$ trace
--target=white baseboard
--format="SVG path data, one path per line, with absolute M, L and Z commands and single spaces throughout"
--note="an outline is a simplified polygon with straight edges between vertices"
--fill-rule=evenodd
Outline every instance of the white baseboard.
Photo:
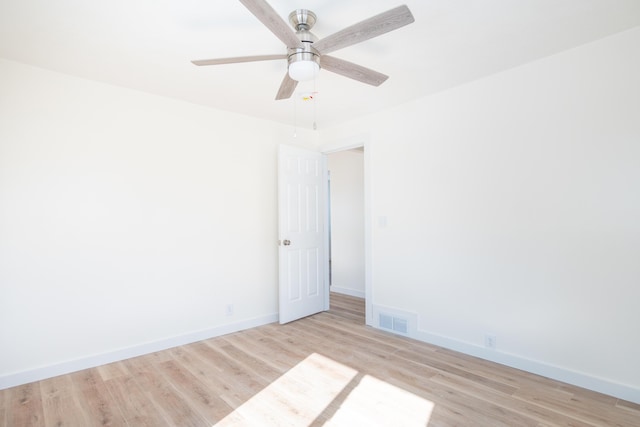
M 442 347 L 518 369 L 594 391 L 632 402 L 640 404 L 640 389 L 583 373 L 525 358 L 521 356 L 510 354 L 445 337 L 418 330 L 412 338 Z
M 114 362 L 175 347 L 275 322 L 278 320 L 278 315 L 274 314 L 174 337 L 116 350 L 109 352 L 16 373 L 0 376 L 0 390 Z M 578 372 L 513 355 L 430 333 L 422 330 L 415 330 L 411 322 L 407 336 L 425 342 L 529 372 L 632 402 L 640 404 L 640 389 Z M 361 297 L 357 295 L 332 288 L 331 291 Z M 377 306 L 376 309 L 394 313 L 395 310 Z M 383 330 L 379 325 L 375 316 L 373 327 Z
M 246 320 L 221 326 L 169 338 L 120 349 L 104 353 L 20 372 L 0 376 L 0 390 L 33 382 L 94 367 L 175 347 L 263 325 L 278 321 L 278 314 L 273 314 L 265 316 Z
M 632 402 L 640 404 L 640 389 L 583 373 L 525 358 L 521 356 L 507 353 L 431 333 L 418 328 L 419 320 L 417 314 L 379 305 L 373 305 L 373 327 L 382 330 L 413 338 L 428 343 L 525 371 L 594 391 L 612 396 Z M 399 333 L 389 328 L 381 327 L 380 322 L 381 315 L 394 316 L 406 320 L 407 333 Z
M 331 285 L 330 290 L 332 292 L 343 294 L 347 295 L 361 298 L 365 298 L 365 292 L 363 291 L 340 287 L 334 286 L 336 285 Z

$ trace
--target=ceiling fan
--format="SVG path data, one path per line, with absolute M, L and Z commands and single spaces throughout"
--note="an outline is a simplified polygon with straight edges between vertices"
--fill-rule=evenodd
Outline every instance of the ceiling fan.
M 414 18 L 407 6 L 403 5 L 374 16 L 319 40 L 310 31 L 317 19 L 314 13 L 305 9 L 299 9 L 290 13 L 289 20 L 293 29 L 285 22 L 265 0 L 241 0 L 239 1 L 287 46 L 288 54 L 263 55 L 197 60 L 191 62 L 199 66 L 259 61 L 288 59 L 288 71 L 283 80 L 275 98 L 277 100 L 290 98 L 299 81 L 312 80 L 321 68 L 370 85 L 378 86 L 387 80 L 388 76 L 362 66 L 334 57 L 326 54 L 386 33 L 414 22 Z

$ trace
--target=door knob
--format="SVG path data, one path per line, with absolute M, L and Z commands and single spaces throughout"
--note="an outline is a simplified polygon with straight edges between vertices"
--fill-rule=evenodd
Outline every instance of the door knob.
M 284 240 L 283 243 L 284 246 L 289 246 L 291 243 L 291 241 L 289 240 Z

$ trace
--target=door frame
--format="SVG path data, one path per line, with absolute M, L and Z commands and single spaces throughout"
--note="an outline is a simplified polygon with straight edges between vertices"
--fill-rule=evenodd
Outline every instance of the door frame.
M 370 138 L 368 134 L 363 134 L 347 139 L 321 146 L 320 151 L 325 157 L 329 154 L 364 147 L 364 153 L 363 159 L 364 163 L 364 243 L 365 308 L 365 324 L 369 326 L 374 326 L 373 317 L 373 275 L 372 228 L 373 224 L 371 196 L 372 185 L 371 184 L 371 149 Z M 327 211 L 325 222 L 325 240 L 328 246 L 329 238 L 328 219 L 329 212 Z M 328 275 L 329 264 L 328 255 L 325 262 Z M 327 282 L 326 290 L 328 301 L 329 295 L 329 287 Z

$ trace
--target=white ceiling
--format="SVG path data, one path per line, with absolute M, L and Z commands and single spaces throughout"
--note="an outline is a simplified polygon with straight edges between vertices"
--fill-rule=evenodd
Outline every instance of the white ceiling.
M 640 0 L 341 0 L 269 0 L 270 4 L 285 20 L 292 10 L 304 7 L 317 13 L 318 21 L 313 31 L 320 39 L 350 25 L 404 3 L 408 5 L 415 18 L 415 23 L 357 45 L 337 51 L 332 55 L 390 75 L 389 81 L 376 88 L 322 70 L 316 82 L 298 86 L 300 91 L 318 90 L 315 104 L 301 101 L 299 96 L 283 101 L 275 101 L 274 97 L 286 71 L 286 60 L 201 67 L 192 66 L 190 59 L 286 53 L 284 46 L 238 0 L 0 0 L 0 57 L 107 83 L 289 124 L 311 127 L 315 118 L 320 127 L 440 91 L 640 25 Z

